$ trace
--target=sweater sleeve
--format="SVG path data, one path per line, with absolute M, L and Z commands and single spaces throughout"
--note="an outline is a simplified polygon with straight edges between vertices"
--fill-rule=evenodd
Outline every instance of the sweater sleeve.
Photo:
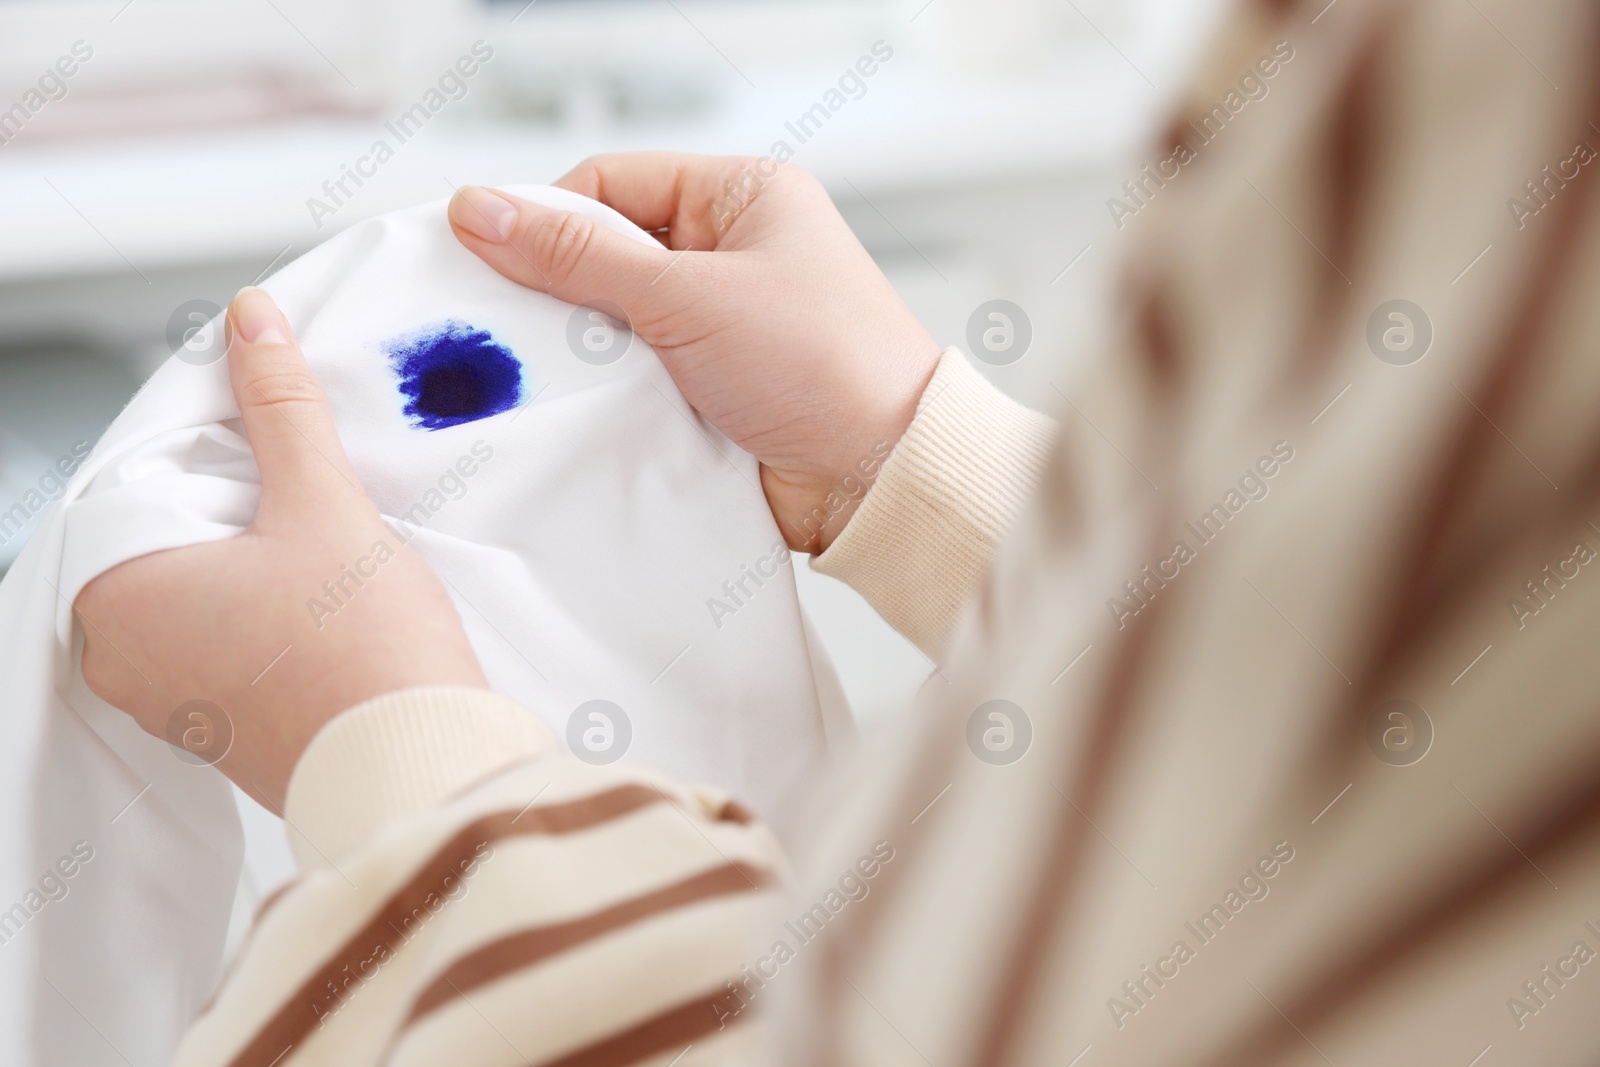
M 919 401 L 918 410 L 850 522 L 829 547 L 812 561 L 813 569 L 844 581 L 861 593 L 888 622 L 936 660 L 941 656 L 961 606 L 989 563 L 999 541 L 1038 482 L 1054 441 L 1056 423 L 1006 397 L 972 368 L 958 348 L 948 349 Z
M 683 1066 L 739 1062 L 753 1038 L 741 981 L 757 933 L 766 933 L 783 861 L 773 836 L 736 803 L 710 790 L 684 788 L 625 766 L 593 766 L 556 751 L 555 739 L 529 712 L 501 697 L 475 690 L 439 687 L 394 692 L 348 710 L 323 727 L 295 768 L 285 808 L 303 873 L 263 906 L 228 980 L 185 1038 L 176 1064 L 301 1067 L 318 1064 L 629 1063 L 660 1058 Z

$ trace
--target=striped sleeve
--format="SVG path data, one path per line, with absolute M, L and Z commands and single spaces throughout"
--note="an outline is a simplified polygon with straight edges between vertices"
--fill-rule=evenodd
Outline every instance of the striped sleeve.
M 632 769 L 593 766 L 554 752 L 554 741 L 527 711 L 491 694 L 429 689 L 392 694 L 344 713 L 315 738 L 296 770 L 286 810 L 305 869 L 297 881 L 263 907 L 240 958 L 216 999 L 189 1031 L 176 1062 L 181 1067 L 308 1067 L 321 1064 L 616 1065 L 639 1063 L 718 1064 L 740 1060 L 753 1037 L 740 980 L 753 940 L 774 906 L 783 861 L 774 838 L 738 804 L 710 791 L 680 787 Z

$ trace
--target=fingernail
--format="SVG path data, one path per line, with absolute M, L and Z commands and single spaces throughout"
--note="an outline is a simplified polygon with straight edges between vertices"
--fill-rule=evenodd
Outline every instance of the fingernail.
M 450 205 L 450 218 L 457 225 L 483 240 L 498 243 L 504 242 L 511 231 L 517 217 L 517 209 L 515 205 L 497 193 L 481 187 L 469 186 L 463 188 Z
M 237 294 L 233 303 L 233 319 L 242 338 L 246 343 L 261 344 L 285 344 L 289 342 L 287 324 L 272 298 L 265 290 L 255 287 L 246 287 Z

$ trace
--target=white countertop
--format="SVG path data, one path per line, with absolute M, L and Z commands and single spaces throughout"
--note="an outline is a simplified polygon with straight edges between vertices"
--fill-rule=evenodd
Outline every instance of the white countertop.
M 795 159 L 840 195 L 945 188 L 1009 176 L 1072 171 L 1129 151 L 1141 136 L 1158 101 L 1113 54 L 1091 55 L 1048 84 L 954 85 L 910 69 L 874 79 L 866 95 L 846 105 L 803 146 L 784 126 L 818 99 L 816 84 L 769 88 L 702 122 L 672 126 L 573 128 L 464 121 L 446 126 L 443 115 L 408 142 L 319 230 L 305 202 L 384 134 L 382 119 L 322 119 L 226 131 L 31 143 L 22 137 L 0 149 L 0 282 L 168 269 L 201 263 L 259 257 L 263 268 L 289 244 L 297 254 L 358 219 L 447 194 L 453 184 L 551 180 L 585 156 L 601 151 L 648 148 L 765 154 L 779 137 L 796 148 Z

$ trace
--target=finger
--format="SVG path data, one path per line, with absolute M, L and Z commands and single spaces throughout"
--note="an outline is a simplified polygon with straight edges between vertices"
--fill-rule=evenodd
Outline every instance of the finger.
M 630 316 L 651 317 L 654 310 L 682 302 L 679 286 L 686 272 L 678 259 L 687 255 L 626 237 L 578 213 L 549 208 L 510 195 L 477 187 L 463 187 L 451 201 L 448 214 L 459 241 L 499 272 L 518 283 L 575 304 L 613 303 Z
M 767 169 L 761 160 L 744 157 L 717 157 L 665 152 L 643 152 L 599 155 L 587 159 L 554 184 L 605 203 L 647 231 L 668 228 L 670 248 L 714 250 L 721 234 L 717 216 L 727 213 L 726 206 L 741 203 L 753 191 Z
M 318 506 L 365 497 L 343 450 L 324 392 L 305 359 L 284 316 L 265 290 L 249 286 L 238 293 L 228 311 L 229 340 L 228 360 L 231 383 L 261 476 L 262 498 L 256 521 L 278 515 L 286 507 Z

